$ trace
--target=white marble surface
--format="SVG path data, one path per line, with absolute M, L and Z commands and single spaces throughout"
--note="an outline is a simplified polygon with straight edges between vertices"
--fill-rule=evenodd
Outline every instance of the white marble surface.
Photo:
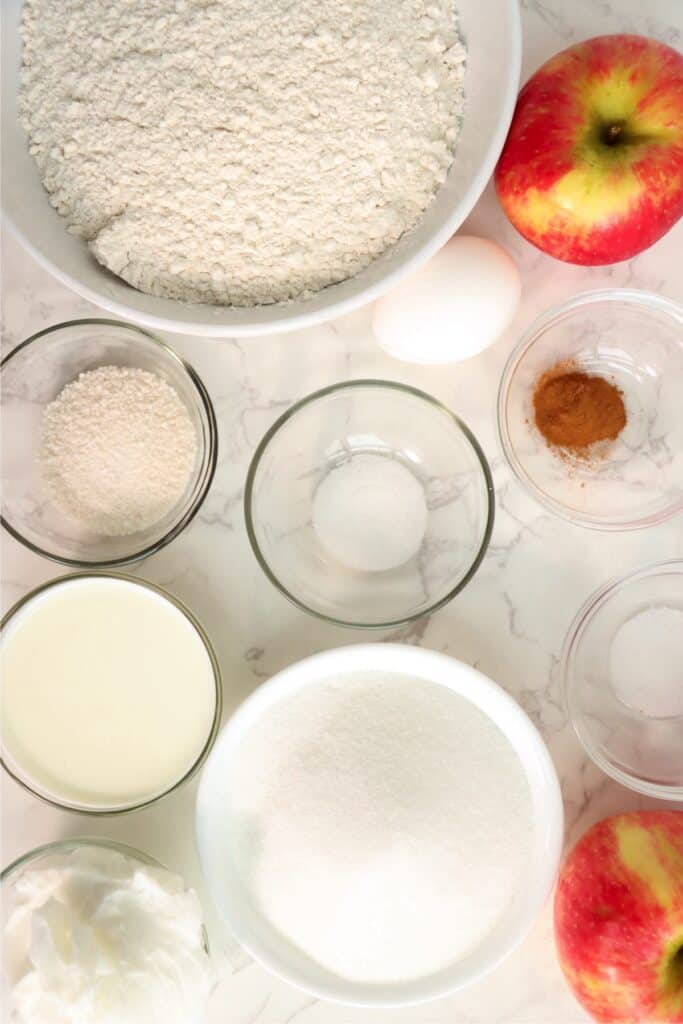
M 216 646 L 224 675 L 226 714 L 266 677 L 298 658 L 328 647 L 362 641 L 365 634 L 318 623 L 289 605 L 260 573 L 247 543 L 241 506 L 246 467 L 263 432 L 288 405 L 317 387 L 345 379 L 369 375 L 412 382 L 437 396 L 464 417 L 481 441 L 494 471 L 498 512 L 490 550 L 474 581 L 447 608 L 414 626 L 384 636 L 452 653 L 478 666 L 515 696 L 542 730 L 562 780 L 569 842 L 604 814 L 648 804 L 603 776 L 585 757 L 565 718 L 559 699 L 558 659 L 564 635 L 580 603 L 606 578 L 656 560 L 683 556 L 682 517 L 640 532 L 603 534 L 576 528 L 544 512 L 513 479 L 502 458 L 494 428 L 495 391 L 505 357 L 519 332 L 540 310 L 585 288 L 626 284 L 683 299 L 681 256 L 683 224 L 636 260 L 600 271 L 563 266 L 532 249 L 508 226 L 489 187 L 465 227 L 503 242 L 521 265 L 524 287 L 522 307 L 507 336 L 485 355 L 446 370 L 407 366 L 382 355 L 371 340 L 368 310 L 302 333 L 247 342 L 170 338 L 201 374 L 215 402 L 220 428 L 220 461 L 215 483 L 197 521 L 168 548 L 135 569 L 135 573 L 161 583 L 187 603 L 203 621 Z M 587 1019 L 564 986 L 553 952 L 550 911 L 548 907 L 527 940 L 489 977 L 453 997 L 420 1007 L 372 1013 L 321 1003 L 278 981 L 234 948 L 214 921 L 211 935 L 225 971 L 211 1008 L 210 1021 L 239 1024 L 359 1024 L 370 1019 L 382 1024 L 571 1024 Z M 190 882 L 201 886 L 193 833 L 194 784 L 146 812 L 99 821 L 59 812 L 42 805 L 3 777 L 2 863 L 44 841 L 75 834 L 104 834 L 130 842 L 184 873 Z M 672 0 L 523 0 L 526 76 L 548 55 L 580 38 L 611 31 L 638 31 L 680 46 L 683 33 L 683 4 Z M 9 238 L 4 243 L 4 351 L 46 325 L 99 312 L 49 277 Z M 2 535 L 2 574 L 4 607 L 60 570 Z

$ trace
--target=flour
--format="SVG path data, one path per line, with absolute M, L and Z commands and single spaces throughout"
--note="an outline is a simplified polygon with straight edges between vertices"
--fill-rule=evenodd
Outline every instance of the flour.
M 183 496 L 196 458 L 197 436 L 188 412 L 173 388 L 157 375 L 138 368 L 107 366 L 80 374 L 44 409 L 40 468 L 54 503 L 62 512 L 90 531 L 107 536 L 127 535 L 150 527 L 162 520 Z
M 459 41 L 453 0 L 269 0 L 24 0 L 21 111 L 30 146 L 53 205 L 101 263 L 143 292 L 187 301 L 246 306 L 299 298 L 356 274 L 416 224 L 446 176 L 453 157 L 462 112 L 465 51 Z
M 367 672 L 321 681 L 272 709 L 244 739 L 229 781 L 227 831 L 241 876 L 263 916 L 302 951 L 335 974 L 360 982 L 389 982 L 429 975 L 466 955 L 488 936 L 522 884 L 531 845 L 531 799 L 518 755 L 487 716 L 467 700 L 434 683 L 410 677 Z

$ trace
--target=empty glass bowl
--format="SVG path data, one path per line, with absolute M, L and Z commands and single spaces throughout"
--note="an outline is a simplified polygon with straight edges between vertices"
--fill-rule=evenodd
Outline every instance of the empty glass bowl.
M 214 411 L 207 392 L 194 370 L 168 346 L 141 329 L 125 323 L 99 319 L 65 322 L 37 333 L 13 350 L 1 363 L 3 427 L 2 436 L 2 524 L 18 540 L 38 554 L 74 567 L 115 567 L 138 561 L 165 546 L 187 526 L 199 509 L 211 485 L 217 460 L 217 429 Z M 174 389 L 190 415 L 197 437 L 197 457 L 185 490 L 176 505 L 160 521 L 148 528 L 126 536 L 98 536 L 62 514 L 51 500 L 39 467 L 43 409 L 82 372 L 111 365 L 145 369 L 163 378 Z
M 683 386 L 683 308 L 660 296 L 633 290 L 607 290 L 581 294 L 562 305 L 546 312 L 533 324 L 510 356 L 502 377 L 498 401 L 498 425 L 503 450 L 515 475 L 543 505 L 564 518 L 583 526 L 612 530 L 647 526 L 666 519 L 683 508 L 683 404 L 680 397 Z M 599 457 L 582 460 L 562 456 L 549 447 L 535 426 L 532 398 L 538 378 L 561 362 L 584 372 L 605 377 L 622 390 L 628 420 L 620 436 Z
M 248 534 L 257 559 L 272 582 L 295 604 L 320 618 L 347 626 L 384 627 L 407 622 L 441 607 L 465 586 L 480 564 L 489 541 L 494 517 L 494 492 L 489 468 L 479 445 L 464 423 L 429 395 L 399 383 L 361 379 L 333 386 L 308 396 L 285 413 L 266 433 L 252 460 L 246 484 L 245 511 Z
M 670 560 L 653 565 L 606 584 L 588 599 L 577 615 L 567 636 L 562 661 L 562 675 L 567 709 L 576 732 L 588 754 L 603 771 L 627 787 L 650 796 L 683 801 L 683 560 Z

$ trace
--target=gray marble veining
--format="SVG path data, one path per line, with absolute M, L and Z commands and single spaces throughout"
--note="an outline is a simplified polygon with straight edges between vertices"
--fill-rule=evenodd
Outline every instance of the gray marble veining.
M 496 522 L 488 554 L 471 584 L 441 612 L 381 636 L 448 652 L 476 666 L 511 692 L 542 730 L 561 778 L 569 842 L 605 814 L 650 804 L 609 780 L 588 761 L 566 720 L 559 693 L 559 657 L 566 630 L 583 599 L 610 576 L 664 558 L 683 557 L 683 524 L 680 516 L 652 529 L 607 535 L 575 527 L 545 512 L 514 480 L 501 455 L 495 431 L 495 398 L 502 366 L 513 342 L 538 312 L 584 289 L 628 285 L 683 299 L 683 279 L 680 272 L 681 225 L 641 257 L 609 268 L 586 269 L 559 264 L 528 246 L 507 223 L 489 187 L 464 228 L 504 243 L 523 271 L 523 302 L 513 325 L 493 348 L 471 361 L 446 369 L 408 366 L 385 357 L 372 341 L 367 310 L 300 333 L 264 339 L 216 341 L 168 336 L 171 343 L 195 365 L 213 397 L 220 426 L 220 457 L 215 483 L 198 519 L 183 536 L 133 571 L 167 587 L 195 610 L 213 639 L 224 672 L 226 715 L 266 677 L 295 660 L 326 647 L 363 641 L 364 633 L 317 622 L 291 606 L 267 581 L 253 559 L 244 528 L 242 497 L 247 465 L 264 431 L 288 405 L 315 389 L 347 378 L 375 376 L 416 384 L 454 409 L 474 430 L 491 464 L 496 488 Z M 418 1007 L 371 1013 L 374 1024 L 574 1024 L 587 1019 L 566 989 L 554 957 L 549 906 L 523 944 L 487 978 L 449 999 Z M 42 841 L 80 833 L 107 834 L 138 846 L 185 874 L 189 882 L 202 888 L 192 831 L 195 783 L 145 812 L 101 821 L 65 814 L 43 805 L 3 779 L 2 863 Z M 675 0 L 522 0 L 526 75 L 552 53 L 578 39 L 610 31 L 637 31 L 680 46 L 683 35 L 683 6 Z M 239 950 L 209 913 L 209 928 L 225 973 L 211 1007 L 211 1024 L 365 1024 L 370 1014 L 313 1000 L 269 975 Z M 3 348 L 5 352 L 42 326 L 100 312 L 56 282 L 8 237 L 4 244 Z M 6 607 L 37 583 L 59 574 L 59 569 L 2 535 L 3 602 Z

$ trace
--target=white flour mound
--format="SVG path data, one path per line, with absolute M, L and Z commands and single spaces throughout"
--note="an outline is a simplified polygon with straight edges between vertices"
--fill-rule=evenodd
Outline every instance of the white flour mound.
M 357 273 L 414 226 L 444 180 L 452 160 L 462 110 L 465 52 L 459 41 L 453 0 L 161 0 L 24 0 L 21 116 L 50 201 L 102 264 L 143 292 L 186 301 L 245 306 L 300 298 Z
M 227 832 L 239 870 L 257 906 L 273 927 L 323 967 L 353 981 L 376 983 L 403 981 L 431 974 L 469 954 L 491 931 L 522 885 L 532 842 L 531 797 L 521 763 L 505 737 L 484 713 L 467 700 L 436 684 L 411 677 L 367 672 L 321 681 L 271 710 L 245 738 L 228 782 Z

